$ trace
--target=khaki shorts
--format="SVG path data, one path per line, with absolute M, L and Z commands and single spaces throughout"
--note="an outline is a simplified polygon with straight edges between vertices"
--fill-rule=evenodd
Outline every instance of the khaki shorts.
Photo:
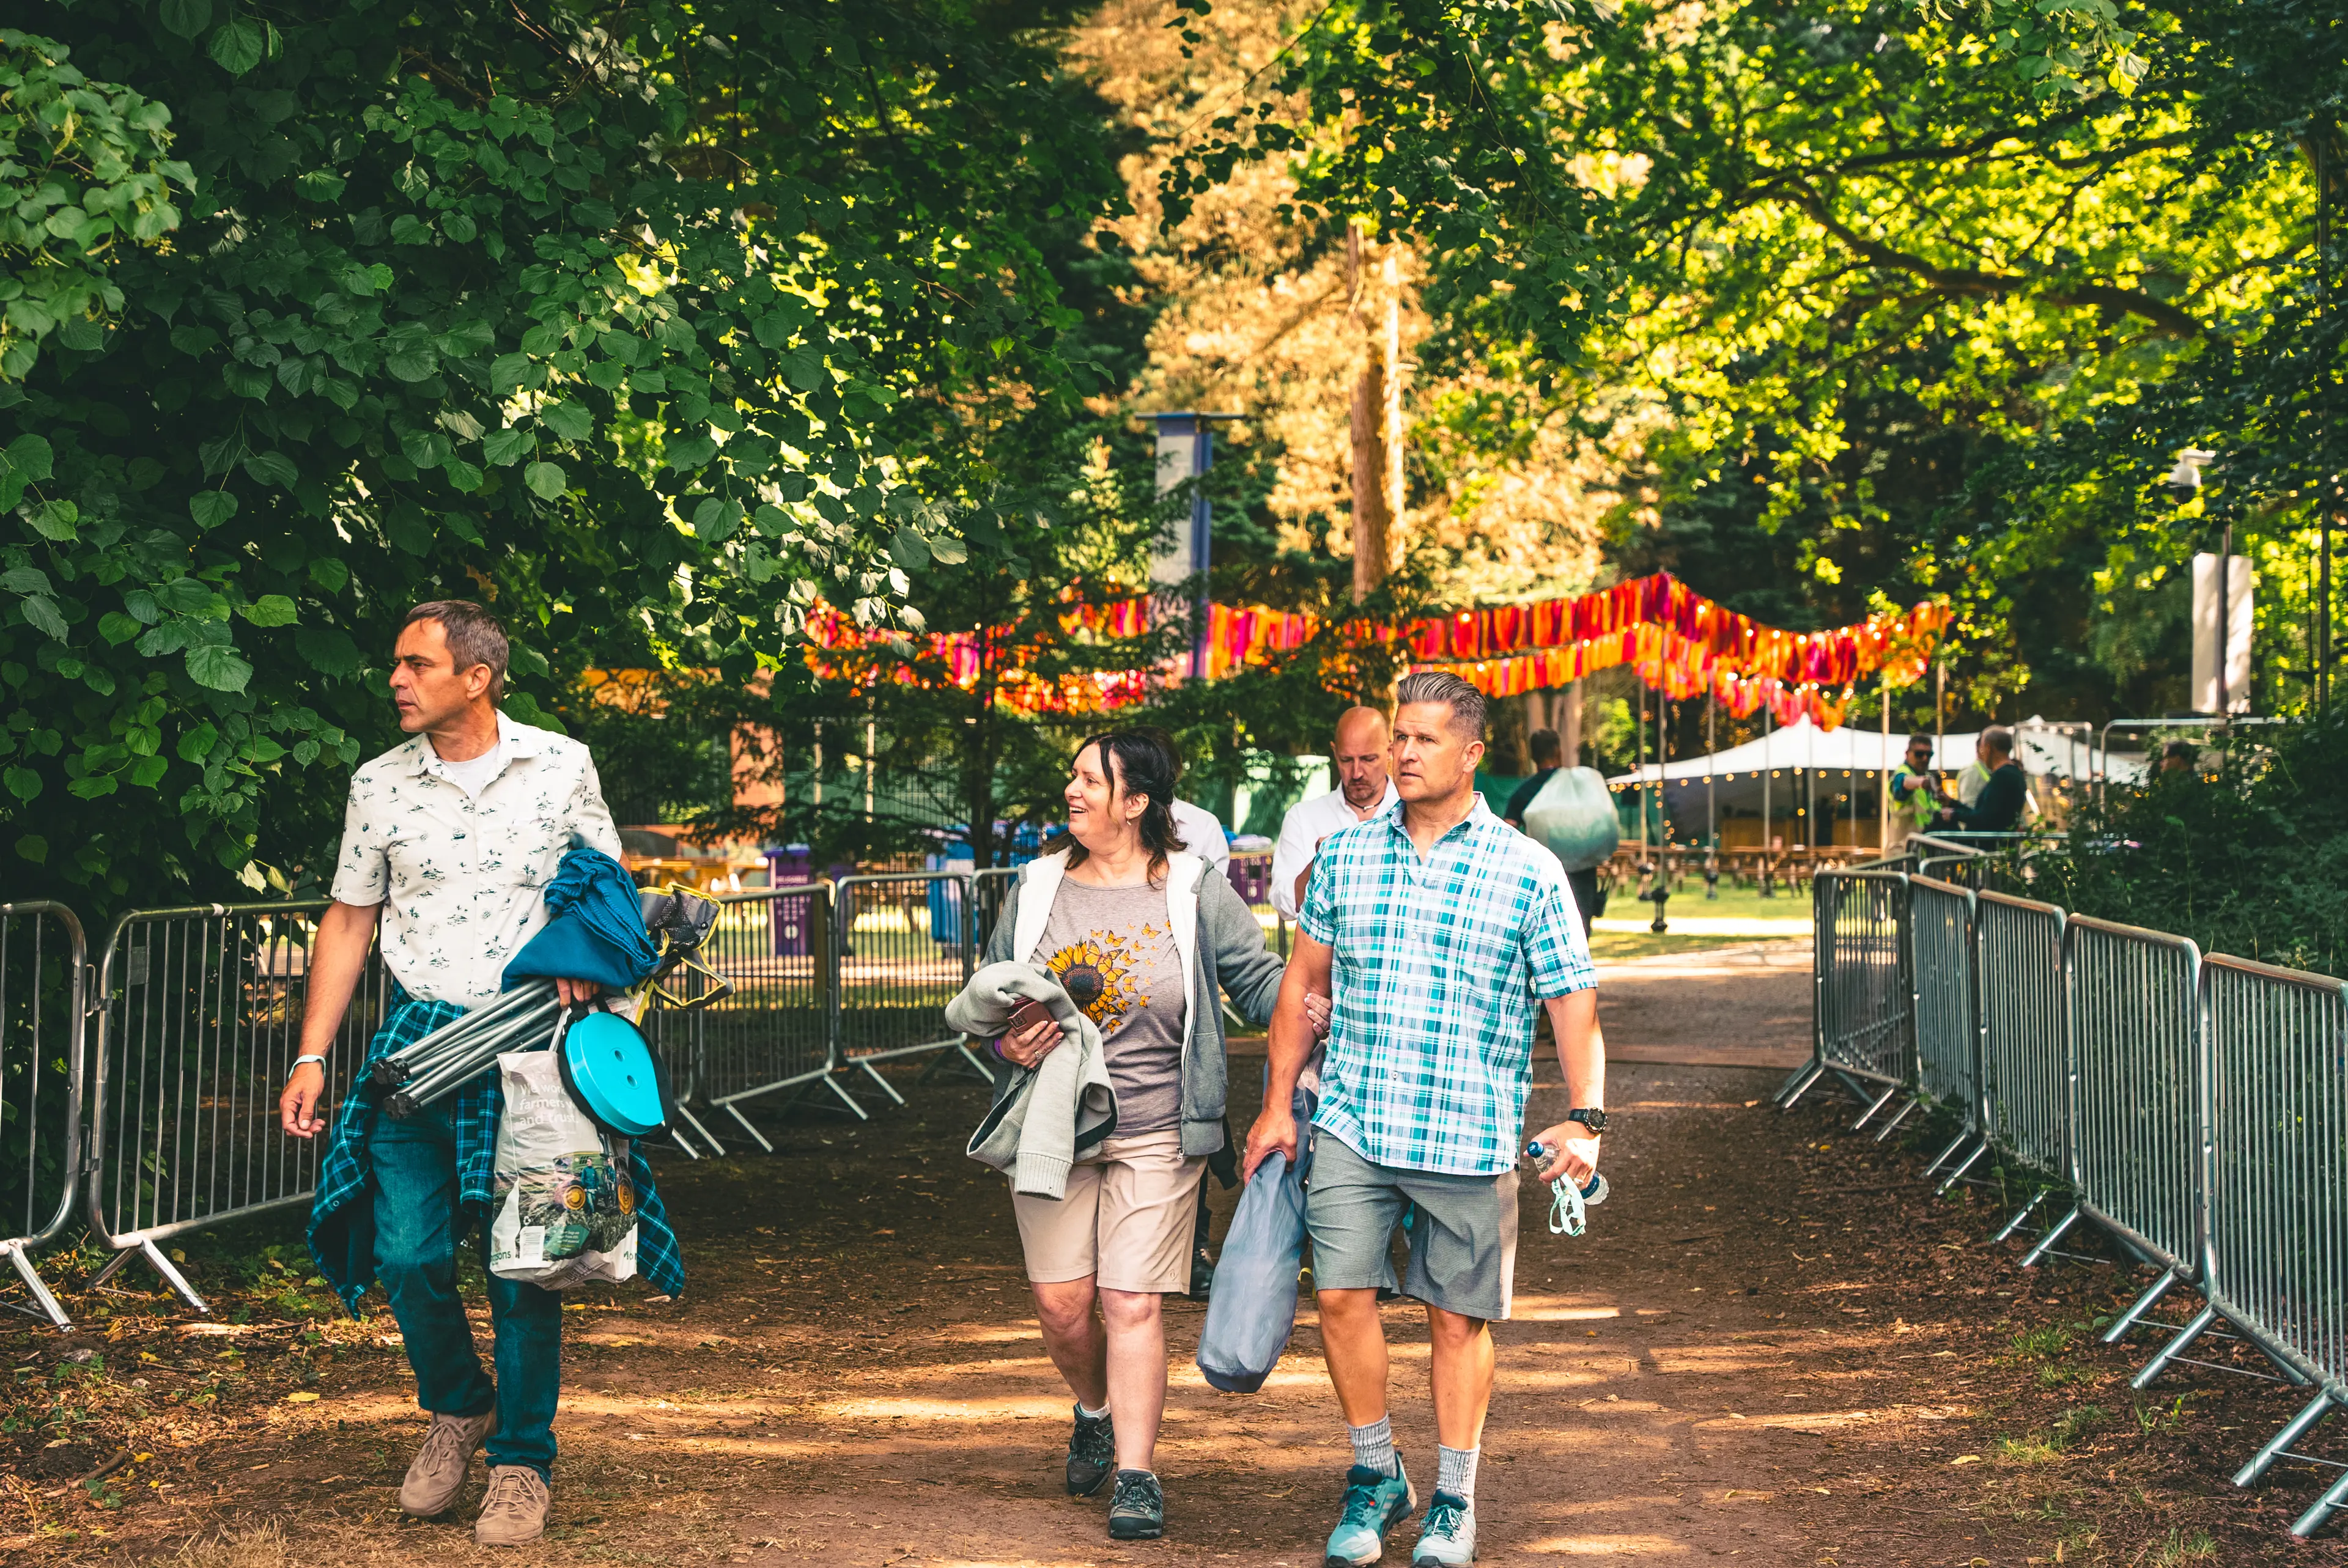
M 1103 1142 L 1097 1153 L 1070 1168 L 1063 1199 L 1013 1194 L 1029 1280 L 1038 1283 L 1065 1282 L 1095 1276 L 1100 1287 L 1137 1293 L 1177 1294 L 1188 1288 L 1196 1194 L 1206 1159 L 1182 1156 L 1179 1128 Z

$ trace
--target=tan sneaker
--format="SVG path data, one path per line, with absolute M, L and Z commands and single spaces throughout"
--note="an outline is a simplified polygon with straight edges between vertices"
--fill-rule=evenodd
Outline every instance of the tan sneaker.
M 424 1442 L 407 1471 L 397 1496 L 402 1511 L 416 1517 L 436 1517 L 454 1504 L 465 1484 L 473 1455 L 496 1428 L 495 1409 L 469 1419 L 435 1412 Z
M 513 1546 L 537 1540 L 542 1535 L 551 1500 L 551 1489 L 537 1471 L 527 1465 L 491 1466 L 489 1486 L 473 1532 L 477 1546 Z

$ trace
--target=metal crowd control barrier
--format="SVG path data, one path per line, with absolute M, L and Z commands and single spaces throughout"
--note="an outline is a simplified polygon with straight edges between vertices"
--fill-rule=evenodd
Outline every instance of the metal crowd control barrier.
M 173 1235 L 310 1200 L 324 1141 L 289 1140 L 280 1129 L 276 1102 L 299 1049 L 312 942 L 324 901 L 135 911 L 116 922 L 99 968 L 98 1031 L 89 1097 L 88 1222 L 100 1241 L 118 1254 L 93 1283 L 102 1282 L 137 1252 L 192 1307 L 209 1308 L 157 1244 Z M 371 957 L 326 1064 L 326 1104 L 345 1097 L 365 1049 L 382 1021 L 390 987 L 378 958 Z
M 1271 870 L 1274 856 L 1272 851 L 1233 852 L 1230 859 L 1229 879 L 1241 898 L 1267 931 L 1267 944 L 1285 960 L 1292 948 L 1292 924 L 1277 911 L 1271 899 Z
M 901 1105 L 905 1099 L 873 1065 L 882 1060 L 941 1052 L 993 1082 L 992 1075 L 959 1036 L 947 1029 L 941 1015 L 971 975 L 975 947 L 972 873 L 944 872 L 849 876 L 837 885 L 833 930 L 835 989 L 832 1010 L 837 1065 L 859 1068 L 892 1101 Z
M 1956 1135 L 1926 1167 L 1927 1176 L 1950 1167 L 1940 1191 L 1954 1184 L 1981 1153 L 1981 1036 L 1974 948 L 1976 897 L 1972 890 L 1925 876 L 1911 876 L 1909 880 L 1910 961 L 1920 1098 L 1932 1106 L 1954 1111 L 1960 1123 Z
M 2188 939 L 2074 914 L 2065 919 L 2063 964 L 2070 1059 L 2067 1159 L 2074 1204 L 2024 1259 L 2026 1267 L 2046 1254 L 2082 1215 L 2093 1220 L 2157 1267 L 2160 1276 L 2106 1337 L 2115 1341 L 2174 1283 L 2197 1280 L 2202 1254 L 2197 1139 L 2186 1134 L 2200 1122 L 2200 1037 L 2197 1016 L 2199 949 Z
M 1789 1109 L 1821 1078 L 1831 1073 L 1867 1106 L 1853 1129 L 1860 1128 L 1915 1081 L 1913 1009 L 1906 927 L 1909 917 L 1908 877 L 1897 872 L 1819 872 L 1813 876 L 1816 1010 L 1813 1061 L 1781 1091 L 1781 1104 Z
M 2048 1183 L 2063 1181 L 2067 1173 L 2068 1065 L 2062 978 L 2064 911 L 2057 907 L 1982 890 L 1975 902 L 1975 976 L 1981 1023 L 1982 1132 L 1988 1146 Z M 2000 1241 L 2017 1231 L 2046 1194 L 2043 1188 L 2000 1230 Z
M 677 1110 L 712 1153 L 723 1154 L 723 1145 L 695 1110 L 725 1111 L 767 1153 L 774 1147 L 740 1110 L 744 1102 L 823 1083 L 860 1118 L 864 1112 L 831 1077 L 831 884 L 821 881 L 718 897 L 719 915 L 698 955 L 702 963 L 734 988 L 729 994 L 701 1009 L 653 1008 L 644 1018 L 645 1031 L 668 1067 Z M 705 976 L 689 973 L 671 984 L 688 1003 L 716 983 Z
M 2205 1311 L 2163 1354 L 2182 1350 L 2220 1317 L 2274 1361 L 2316 1387 L 2312 1399 L 2232 1478 L 2239 1486 L 2255 1485 L 2282 1458 L 2346 1469 L 2291 1447 L 2330 1412 L 2348 1409 L 2348 987 L 2336 979 L 2213 954 L 2201 966 L 2199 999 L 2206 1078 L 2201 1110 L 2212 1132 L 2203 1163 L 2207 1248 L 2201 1262 Z M 2293 1522 L 2293 1534 L 2308 1536 L 2348 1502 L 2347 1474 Z
M 32 1255 L 56 1242 L 71 1217 L 80 1164 L 84 1090 L 83 1074 L 88 958 L 85 935 L 78 918 L 66 906 L 46 900 L 0 905 L 0 1245 L 38 1308 L 6 1303 L 11 1308 L 44 1317 L 59 1329 L 70 1327 L 68 1317 L 34 1267 Z
M 1009 893 L 1022 872 L 1018 867 L 980 869 L 971 875 L 973 927 L 972 946 L 974 968 L 984 962 L 984 956 L 994 938 L 995 927 L 1007 902 Z

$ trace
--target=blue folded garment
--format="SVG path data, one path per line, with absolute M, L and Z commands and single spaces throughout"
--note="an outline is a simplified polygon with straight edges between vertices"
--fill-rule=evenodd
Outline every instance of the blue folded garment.
M 543 897 L 550 920 L 506 966 L 503 985 L 509 989 L 534 978 L 592 980 L 614 992 L 629 990 L 651 975 L 659 962 L 659 948 L 644 925 L 638 892 L 627 872 L 616 860 L 592 848 L 579 844 L 568 851 Z
M 1311 1124 L 1315 1098 L 1301 1089 L 1293 1101 L 1300 1137 L 1300 1169 L 1291 1167 L 1284 1155 L 1274 1152 L 1260 1165 L 1243 1191 L 1219 1257 L 1195 1358 L 1209 1385 L 1226 1392 L 1249 1393 L 1258 1390 L 1277 1363 L 1292 1334 L 1298 1304 L 1300 1262 L 1306 1230 L 1304 1177 L 1309 1173 Z

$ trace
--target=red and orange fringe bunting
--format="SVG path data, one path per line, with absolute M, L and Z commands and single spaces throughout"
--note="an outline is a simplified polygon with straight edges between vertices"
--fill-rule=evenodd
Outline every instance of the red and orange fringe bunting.
M 1948 606 L 1929 602 L 1830 630 L 1797 634 L 1762 625 L 1699 595 L 1666 573 L 1570 598 L 1453 612 L 1403 624 L 1348 620 L 1336 628 L 1352 646 L 1406 643 L 1413 669 L 1448 669 L 1495 697 L 1560 686 L 1605 669 L 1631 664 L 1646 685 L 1676 701 L 1710 693 L 1735 718 L 1769 707 L 1782 724 L 1806 715 L 1825 730 L 1838 727 L 1853 687 L 1876 675 L 1901 687 L 1920 681 L 1952 617 Z M 916 640 L 965 689 L 975 684 L 991 661 L 1004 699 L 1028 711 L 1096 711 L 1143 701 L 1154 685 L 1180 679 L 1179 671 L 1137 670 L 1043 678 L 1029 671 L 1005 628 L 984 632 L 932 634 Z M 1326 629 L 1314 616 L 1211 604 L 1207 638 L 1207 676 L 1212 680 L 1300 649 Z M 1063 630 L 1117 639 L 1140 635 L 1151 627 L 1152 600 L 1138 598 L 1068 608 L 1060 618 Z M 833 656 L 888 641 L 825 610 L 810 619 L 811 658 L 821 673 L 845 675 Z M 912 682 L 923 677 L 902 667 L 887 678 Z

